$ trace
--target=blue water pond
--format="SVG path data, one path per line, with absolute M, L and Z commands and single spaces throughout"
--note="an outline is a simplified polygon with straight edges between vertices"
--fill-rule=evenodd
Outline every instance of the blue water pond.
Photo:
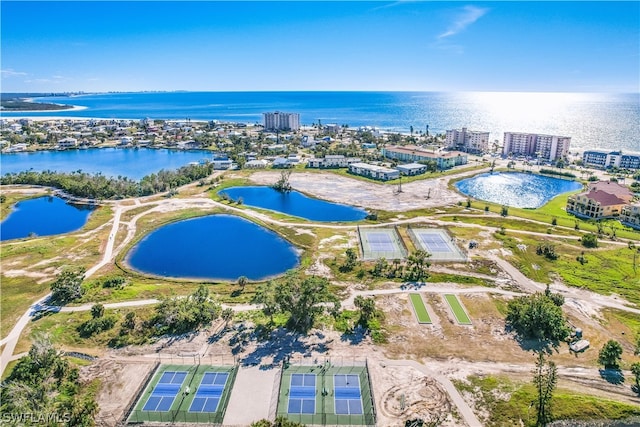
M 270 187 L 260 186 L 247 187 L 233 187 L 223 190 L 219 194 L 227 194 L 231 199 L 243 198 L 243 204 L 276 211 L 314 221 L 326 222 L 335 221 L 356 221 L 364 219 L 367 215 L 366 211 L 355 207 L 333 203 L 318 199 L 310 198 L 299 192 L 293 191 L 286 193 L 279 192 Z
M 17 203 L 7 218 L 0 223 L 0 240 L 4 241 L 32 236 L 46 236 L 67 233 L 80 229 L 87 221 L 94 207 L 86 205 L 79 205 L 71 204 L 58 197 L 45 196 L 32 199 L 24 200 Z
M 458 190 L 464 194 L 477 199 L 517 208 L 537 208 L 542 206 L 557 195 L 567 192 L 578 190 L 582 188 L 582 184 L 576 181 L 525 173 L 510 172 L 512 173 L 487 173 L 478 175 L 472 178 L 461 180 L 455 184 Z
M 294 246 L 272 231 L 237 216 L 216 214 L 170 223 L 155 230 L 141 240 L 127 255 L 126 262 L 134 269 L 141 272 L 159 276 L 205 280 L 236 280 L 242 275 L 251 280 L 261 280 L 281 274 L 298 265 L 299 257 Z

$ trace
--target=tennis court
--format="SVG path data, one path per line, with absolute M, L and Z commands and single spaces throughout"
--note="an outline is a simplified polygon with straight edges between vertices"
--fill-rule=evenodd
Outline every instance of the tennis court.
M 316 375 L 312 373 L 304 373 L 300 374 L 291 374 L 290 381 L 288 407 L 288 414 L 315 414 L 316 379 Z
M 459 300 L 456 295 L 452 294 L 445 294 L 444 297 L 445 300 L 449 306 L 457 322 L 461 325 L 470 325 L 472 324 L 471 320 L 466 311 Z
M 352 374 L 334 374 L 334 406 L 336 414 L 355 415 L 363 415 L 363 410 L 362 400 L 359 377 L 360 376 Z
M 288 365 L 283 369 L 280 385 L 280 390 L 276 416 L 283 416 L 293 421 L 308 425 L 375 425 L 375 410 L 366 361 L 359 365 L 346 365 L 335 366 L 328 359 L 312 365 Z
M 203 376 L 191 405 L 188 412 L 216 412 L 226 384 L 229 374 L 224 372 L 206 372 Z
M 412 241 L 416 247 L 425 251 L 431 254 L 430 261 L 467 261 L 467 256 L 456 244 L 454 240 L 444 229 L 422 228 L 413 228 L 409 227 L 407 231 Z
M 142 410 L 145 411 L 153 411 L 168 412 L 171 408 L 175 399 L 179 393 L 183 383 L 188 374 L 188 371 L 181 371 L 177 372 L 171 371 L 167 371 L 162 374 L 162 376 L 152 391 L 147 401 Z
M 421 295 L 416 293 L 411 293 L 409 297 L 417 319 L 419 324 L 428 324 L 432 323 L 425 304 L 423 300 Z
M 223 419 L 237 370 L 237 366 L 222 367 L 203 365 L 160 365 L 140 395 L 128 418 L 128 423 L 161 422 L 177 423 L 181 422 L 192 423 L 221 423 Z
M 402 259 L 406 257 L 407 252 L 401 239 L 396 230 L 392 228 L 362 228 L 358 227 L 360 241 L 363 258 L 365 260 L 374 260 L 382 258 L 389 259 Z

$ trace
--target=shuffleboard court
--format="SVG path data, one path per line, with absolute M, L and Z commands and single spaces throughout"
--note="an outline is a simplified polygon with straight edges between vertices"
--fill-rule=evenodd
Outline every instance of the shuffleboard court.
M 402 259 L 406 257 L 407 253 L 402 242 L 400 237 L 395 229 L 391 228 L 358 228 L 361 247 L 364 260 L 374 260 L 382 258 L 391 259 Z
M 459 261 L 467 261 L 467 256 L 456 244 L 453 239 L 444 229 L 422 228 L 413 228 L 411 227 L 407 229 L 409 236 L 416 247 L 430 253 L 430 261 L 448 261 L 452 262 Z
M 467 314 L 466 311 L 455 294 L 445 294 L 444 298 L 450 307 L 453 314 L 460 325 L 471 325 L 472 323 L 470 318 Z
M 429 315 L 421 295 L 417 293 L 413 293 L 409 295 L 409 297 L 412 305 L 417 319 L 419 323 L 424 324 L 428 324 L 432 323 Z

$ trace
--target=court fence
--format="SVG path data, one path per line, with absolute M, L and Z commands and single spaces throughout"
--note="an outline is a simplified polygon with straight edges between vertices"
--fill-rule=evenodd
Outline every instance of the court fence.
M 389 260 L 406 258 L 408 254 L 408 250 L 396 228 L 377 228 L 371 229 L 367 228 L 361 229 L 358 225 L 357 229 L 361 252 L 363 261 L 371 261 L 383 258 Z M 397 250 L 388 251 L 374 250 L 370 247 L 366 235 L 378 232 L 376 233 L 385 232 L 396 245 Z
M 222 425 L 239 366 L 236 362 L 233 366 L 209 365 L 207 360 L 214 360 L 215 357 L 195 358 L 196 364 L 187 362 L 193 355 L 188 357 L 170 358 L 163 357 L 164 365 L 178 365 L 185 366 L 190 376 L 187 386 L 192 391 L 191 398 L 196 395 L 199 382 L 206 371 L 206 367 L 210 366 L 214 368 L 227 368 L 228 376 L 224 389 L 219 401 L 216 412 L 189 412 L 189 401 L 184 401 L 191 396 L 184 392 L 176 396 L 176 400 L 180 399 L 179 403 L 173 402 L 172 407 L 177 409 L 166 411 L 147 411 L 135 408 L 140 405 L 145 392 L 162 365 L 158 363 L 141 387 L 132 403 L 127 416 L 124 418 L 128 424 L 155 423 L 166 423 L 170 424 L 179 423 Z M 181 360 L 185 363 L 170 363 L 169 360 L 177 361 Z M 199 362 L 207 363 L 202 366 Z
M 452 262 L 467 262 L 469 258 L 467 251 L 456 243 L 455 238 L 451 237 L 445 229 L 429 228 L 413 228 L 410 224 L 407 227 L 407 234 L 416 248 L 424 250 L 430 254 L 429 261 Z M 451 251 L 442 252 L 429 250 L 431 249 L 425 247 L 418 235 L 422 231 L 427 231 L 431 234 L 436 234 L 440 236 Z
M 332 358 L 308 358 L 300 357 L 288 359 L 283 362 L 283 374 L 280 381 L 281 386 L 279 396 L 278 410 L 275 416 L 283 416 L 292 421 L 307 425 L 340 426 L 350 425 L 369 426 L 376 426 L 376 417 L 375 402 L 368 367 L 368 363 L 366 359 L 344 357 Z M 314 414 L 288 413 L 288 407 L 289 391 L 283 377 L 298 373 L 313 373 L 317 376 L 315 396 L 316 408 Z M 346 414 L 335 414 L 335 390 L 332 379 L 334 374 L 345 375 L 358 375 L 360 386 L 360 397 L 362 405 L 362 413 Z

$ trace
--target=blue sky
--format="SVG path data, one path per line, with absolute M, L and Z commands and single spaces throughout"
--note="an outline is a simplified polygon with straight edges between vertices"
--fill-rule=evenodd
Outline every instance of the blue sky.
M 241 1 L 231 2 L 200 1 L 192 2 L 147 1 L 137 2 L 1 1 L 1 92 L 189 90 L 238 91 L 271 90 L 506 91 L 640 92 L 640 1 L 617 2 L 438 2 L 414 1 L 380 2 Z

